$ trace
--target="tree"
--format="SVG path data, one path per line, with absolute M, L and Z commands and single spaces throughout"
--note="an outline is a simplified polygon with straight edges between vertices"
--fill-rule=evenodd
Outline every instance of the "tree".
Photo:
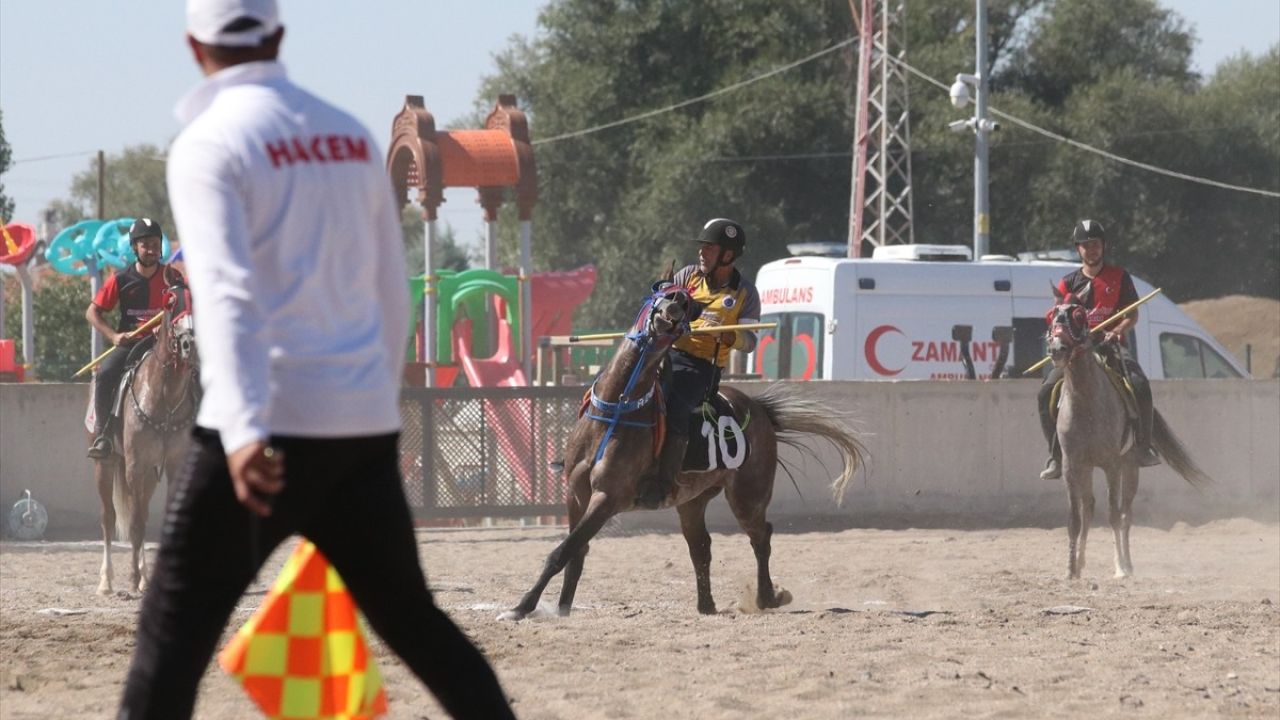
M 165 173 L 165 153 L 155 145 L 143 144 L 124 148 L 119 155 L 109 154 L 105 156 L 104 192 L 106 220 L 121 217 L 149 217 L 158 221 L 171 240 L 178 241 L 168 197 Z M 73 177 L 68 198 L 54 201 L 48 207 L 57 214 L 59 223 L 65 226 L 97 215 L 98 177 L 97 159 L 93 158 L 87 169 L 78 173 Z
M 425 223 L 420 209 L 412 205 L 406 205 L 401 212 L 401 225 L 404 238 L 407 268 L 410 276 L 417 276 L 424 272 L 424 257 Z M 444 224 L 443 229 L 437 233 L 437 248 L 436 269 L 467 270 L 471 265 L 471 259 L 464 248 L 457 244 L 454 230 L 451 225 Z
M 0 178 L 12 165 L 12 155 L 11 148 L 5 137 L 3 126 L 3 112 L 0 110 Z M 12 198 L 8 197 L 5 192 L 3 183 L 0 183 L 0 223 L 6 223 L 12 220 L 15 204 Z
M 35 359 L 34 377 L 42 381 L 72 382 L 72 375 L 90 359 L 90 327 L 83 316 L 90 300 L 89 282 L 83 277 L 69 276 L 47 271 L 40 274 L 34 291 Z M 5 310 L 5 324 L 7 328 L 21 328 L 21 287 L 13 276 L 4 276 Z M 23 357 L 21 332 L 16 332 L 17 356 Z M 88 382 L 87 374 L 77 380 Z
M 587 324 L 602 325 L 620 322 L 634 311 L 639 296 L 671 258 L 686 262 L 693 257 L 692 240 L 709 217 L 732 216 L 748 229 L 744 273 L 783 252 L 788 242 L 829 238 L 847 222 L 848 158 L 819 156 L 848 150 L 851 54 L 847 49 L 727 96 L 599 133 L 536 147 L 541 194 L 535 220 L 534 260 L 539 267 L 566 268 L 594 261 L 601 272 L 597 288 L 583 313 Z M 685 3 L 564 0 L 547 5 L 539 19 L 545 34 L 538 41 L 517 40 L 497 58 L 499 73 L 487 82 L 478 104 L 487 106 L 497 90 L 516 93 L 532 117 L 539 138 L 613 121 L 720 89 L 847 38 L 852 32 L 847 3 L 828 0 L 815 7 L 761 0 Z M 503 248 L 514 245 L 514 223 L 504 223 Z

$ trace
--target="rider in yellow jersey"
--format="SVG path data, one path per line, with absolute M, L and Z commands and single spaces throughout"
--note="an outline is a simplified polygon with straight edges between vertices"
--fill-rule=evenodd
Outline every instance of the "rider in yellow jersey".
M 655 480 L 642 485 L 637 503 L 643 506 L 657 508 L 668 495 L 679 472 L 689 440 L 691 415 L 716 386 L 721 370 L 727 365 L 731 348 L 750 353 L 757 345 L 757 335 L 751 331 L 739 330 L 683 336 L 675 342 L 670 352 L 672 376 L 666 401 L 667 432 Z M 706 223 L 697 239 L 699 245 L 698 262 L 683 268 L 674 275 L 673 283 L 687 289 L 693 298 L 703 306 L 700 316 L 691 323 L 691 329 L 710 326 L 756 323 L 760 316 L 760 299 L 756 287 L 733 266 L 745 248 L 745 232 L 739 224 L 729 219 L 717 218 Z

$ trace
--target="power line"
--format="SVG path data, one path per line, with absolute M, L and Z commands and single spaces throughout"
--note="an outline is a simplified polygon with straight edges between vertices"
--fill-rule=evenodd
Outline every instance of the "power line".
M 532 145 L 546 144 L 589 134 L 635 122 L 669 112 L 714 98 L 787 71 L 817 59 L 856 42 L 857 37 L 850 37 L 829 47 L 797 60 L 748 79 L 694 98 L 689 99 L 667 106 L 611 122 L 584 129 L 533 141 Z
M 14 160 L 10 165 L 15 165 L 36 162 L 85 156 L 95 154 L 97 150 L 82 151 L 42 156 L 31 157 Z
M 1220 188 L 1272 197 L 1280 198 L 1280 192 L 1229 184 L 1214 180 L 1182 173 L 1123 157 L 1102 149 L 1063 136 L 990 106 L 989 112 L 1014 124 L 1051 139 L 1093 153 L 1111 160 L 1166 176 Z M 900 65 L 909 72 L 949 93 L 947 85 L 900 59 L 891 57 L 892 61 Z
M 533 141 L 531 145 L 540 145 L 583 136 L 653 117 L 714 98 L 805 64 L 856 42 L 858 37 L 850 37 L 829 47 L 787 64 L 748 79 L 684 101 L 600 125 Z M 1280 192 L 1231 184 L 1178 172 L 1128 158 L 1063 136 L 995 108 L 991 107 L 989 112 L 1014 124 L 1058 142 L 1128 165 L 1166 176 L 1224 189 L 1280 198 Z M 903 67 L 907 71 L 945 91 L 950 91 L 948 86 L 901 59 L 885 53 L 887 58 Z M 793 159 L 795 156 L 779 156 L 775 159 Z M 1136 135 L 1175 131 L 1152 131 Z M 885 49 L 877 44 L 877 49 L 883 53 Z

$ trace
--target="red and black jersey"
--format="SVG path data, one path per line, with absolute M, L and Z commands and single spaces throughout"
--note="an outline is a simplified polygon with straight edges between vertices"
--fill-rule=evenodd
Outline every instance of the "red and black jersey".
M 1087 319 L 1091 329 L 1110 317 L 1118 310 L 1125 308 L 1139 299 L 1133 280 L 1129 273 L 1122 268 L 1114 266 L 1106 266 L 1093 278 L 1087 277 L 1082 270 L 1077 270 L 1065 276 L 1059 283 L 1058 290 L 1063 295 L 1072 294 L 1088 307 Z
M 164 309 L 164 295 L 166 288 L 166 273 L 171 279 L 182 280 L 181 272 L 160 264 L 150 279 L 137 272 L 136 263 L 132 264 L 108 277 L 93 300 L 96 306 L 105 311 L 113 310 L 118 304 L 121 310 L 116 332 L 130 332 Z

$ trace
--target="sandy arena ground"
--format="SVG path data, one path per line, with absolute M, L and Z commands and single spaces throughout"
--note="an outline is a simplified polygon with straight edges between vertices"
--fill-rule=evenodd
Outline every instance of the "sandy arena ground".
M 694 609 L 694 580 L 681 535 L 615 531 L 593 543 L 573 616 L 500 623 L 495 616 L 518 599 L 563 531 L 551 528 L 424 531 L 420 550 L 439 601 L 488 654 L 522 718 L 805 718 L 1279 717 L 1280 704 L 1280 526 L 1233 519 L 1200 526 L 1135 527 L 1132 540 L 1137 576 L 1113 580 L 1110 528 L 1094 526 L 1084 580 L 1066 580 L 1066 530 L 855 530 L 774 534 L 774 577 L 796 600 L 778 612 L 750 613 L 736 609 L 750 587 L 754 564 L 745 535 L 714 535 L 713 585 L 721 613 L 703 618 Z M 101 548 L 90 544 L 0 544 L 0 718 L 111 718 L 130 655 L 138 599 L 124 595 L 101 599 L 94 594 Z M 446 718 L 430 696 L 379 643 L 374 647 L 387 681 L 392 718 Z M 206 673 L 197 718 L 246 718 L 258 716 L 235 683 L 213 667 Z M 279 552 L 236 616 L 247 617 L 284 557 Z M 48 607 L 87 611 L 67 616 L 40 612 Z

